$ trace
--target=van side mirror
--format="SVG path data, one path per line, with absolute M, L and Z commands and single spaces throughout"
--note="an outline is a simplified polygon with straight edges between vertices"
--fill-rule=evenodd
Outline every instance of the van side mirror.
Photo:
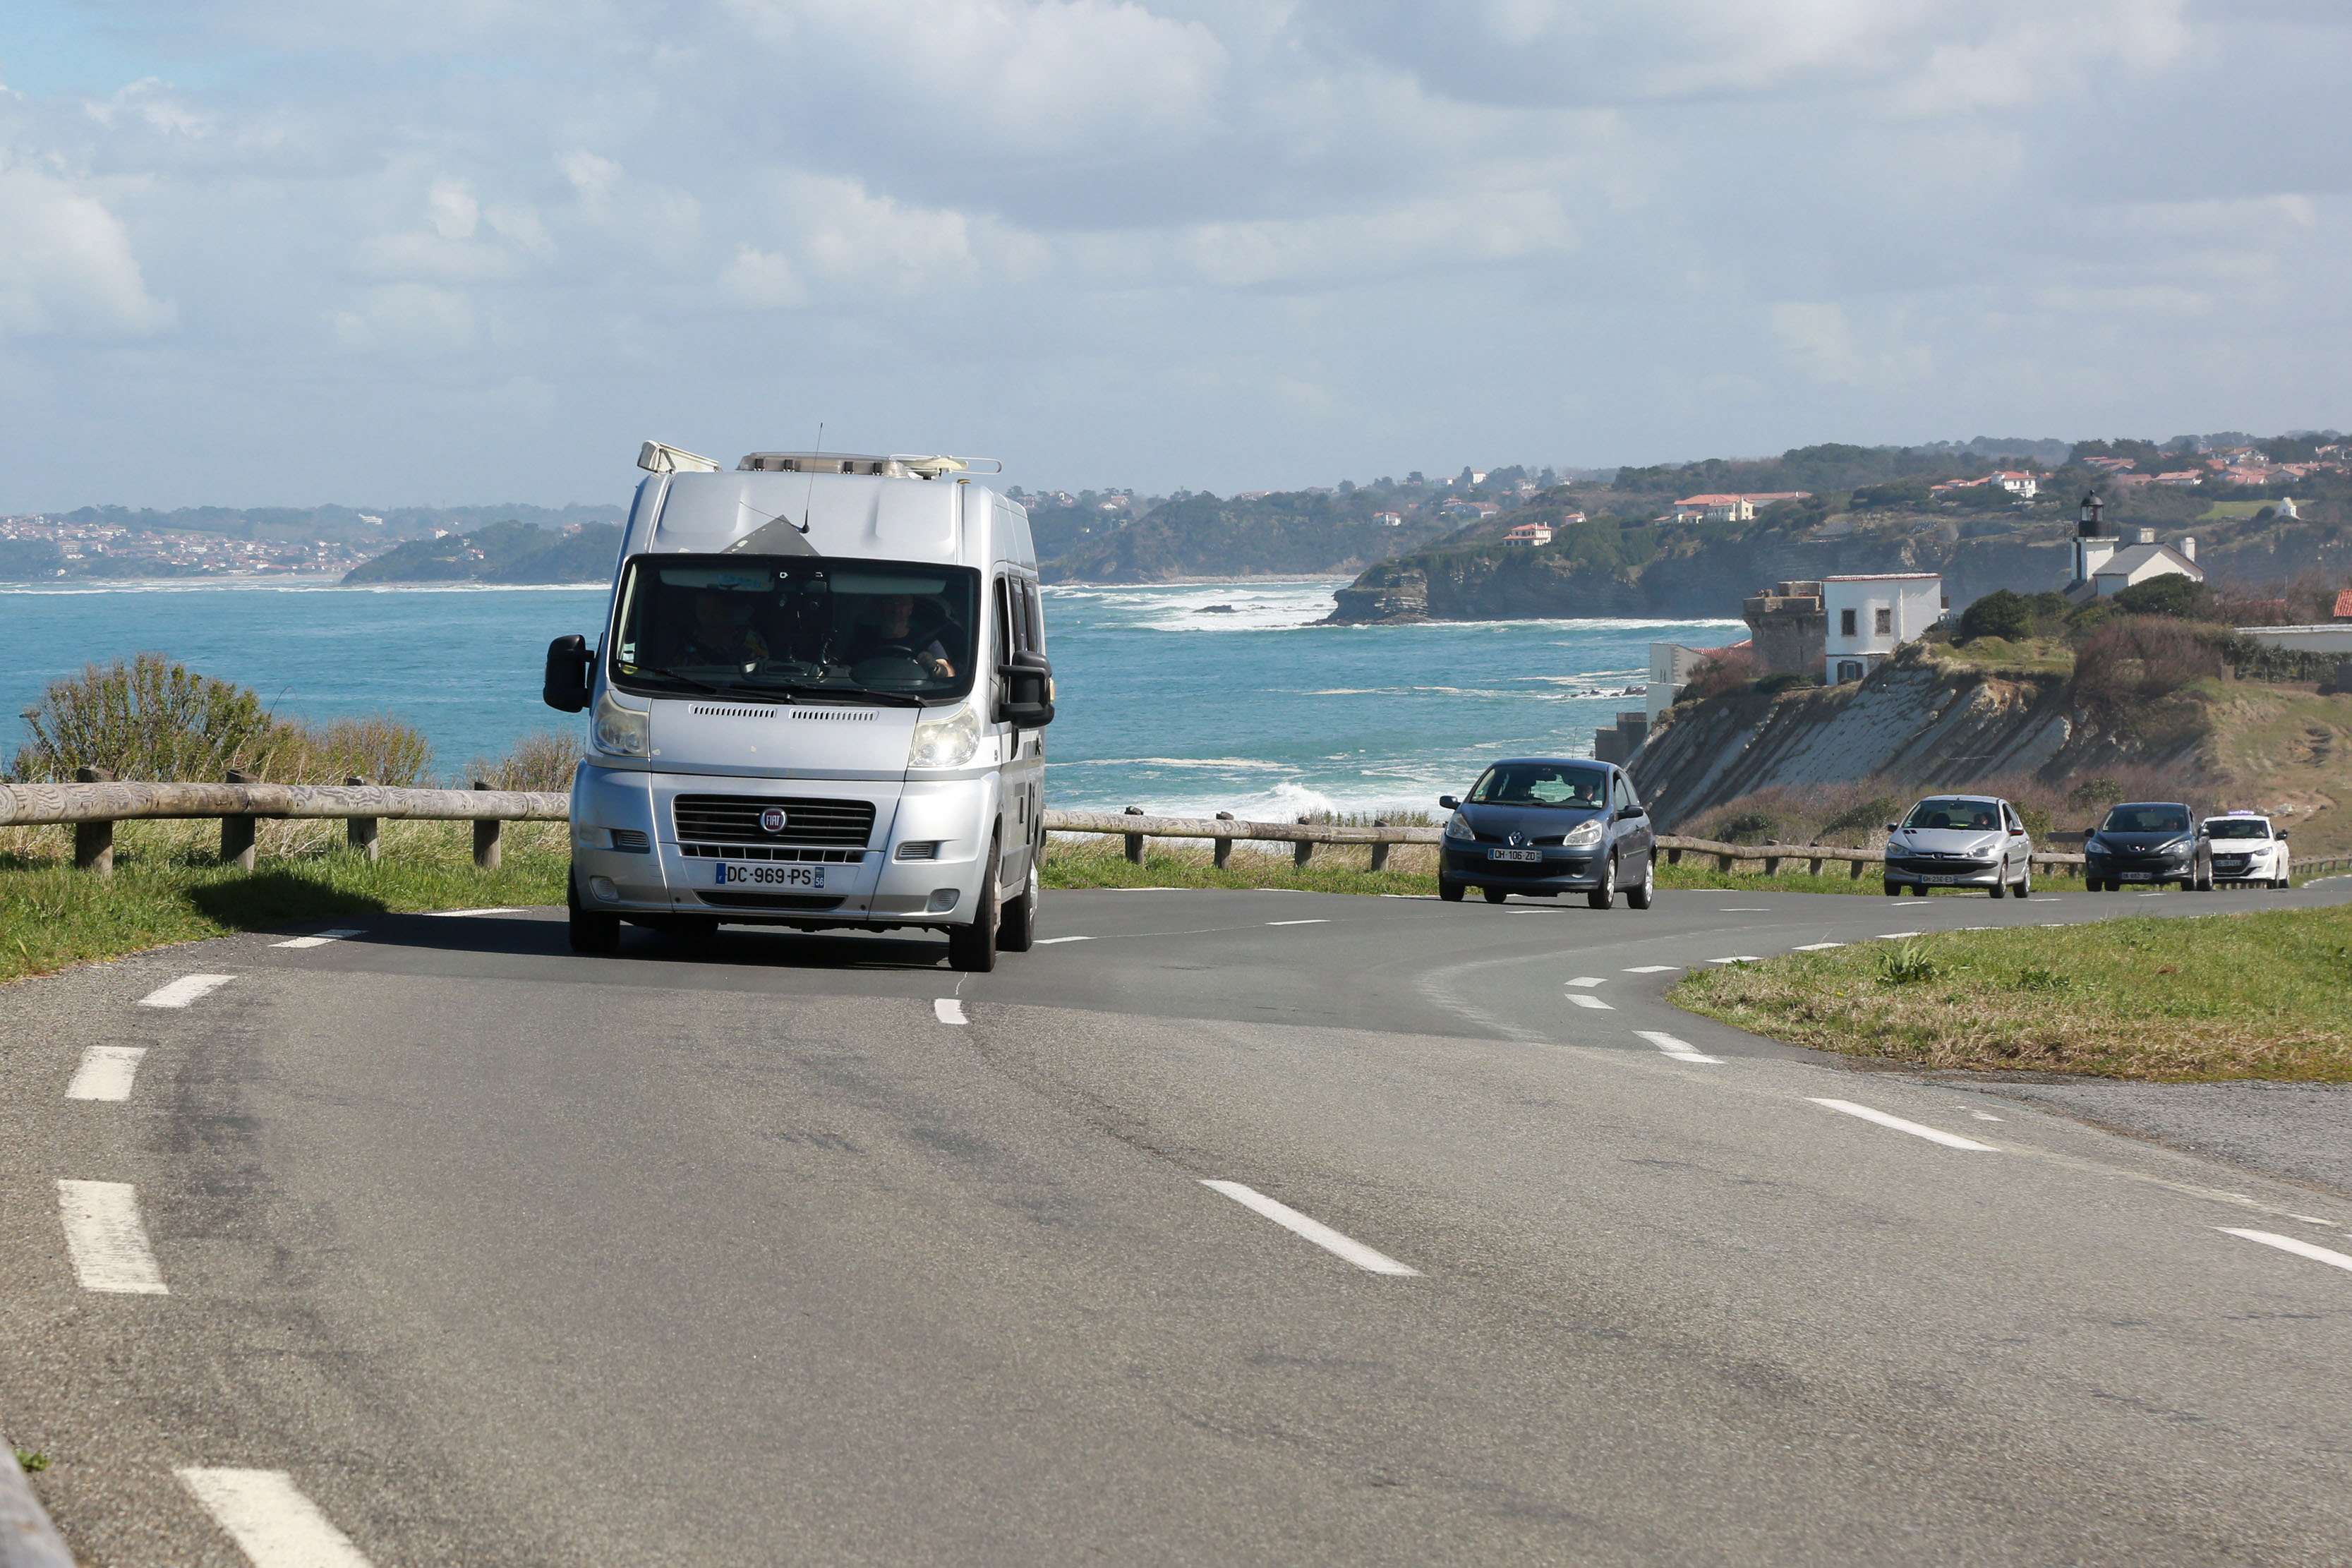
M 1438 803 L 1441 808 L 1450 811 L 1458 809 L 1460 804 L 1458 798 L 1451 795 L 1438 796 Z
M 576 713 L 587 709 L 591 700 L 595 655 L 588 649 L 584 637 L 574 635 L 553 639 L 549 646 L 545 662 L 542 697 L 546 705 L 560 711 Z
M 1003 694 L 997 704 L 996 720 L 1024 729 L 1038 729 L 1050 724 L 1055 717 L 1055 687 L 1049 662 L 1041 655 L 1030 652 L 1014 653 L 1009 662 L 997 667 L 996 675 L 1003 683 Z

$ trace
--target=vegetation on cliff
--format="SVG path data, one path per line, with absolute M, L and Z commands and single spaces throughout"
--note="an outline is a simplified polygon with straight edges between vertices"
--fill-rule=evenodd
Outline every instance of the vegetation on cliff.
M 500 521 L 469 532 L 408 542 L 364 563 L 343 576 L 344 584 L 471 582 L 509 584 L 605 581 L 612 576 L 622 537 L 619 524 L 589 523 L 568 532 L 554 532 L 518 521 Z

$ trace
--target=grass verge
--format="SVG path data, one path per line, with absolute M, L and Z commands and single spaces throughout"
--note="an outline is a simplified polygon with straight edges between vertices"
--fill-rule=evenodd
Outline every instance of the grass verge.
M 372 864 L 349 851 L 317 847 L 264 859 L 251 875 L 217 864 L 184 832 L 124 829 L 118 834 L 117 871 L 110 880 L 76 871 L 64 858 L 16 852 L 0 854 L 0 982 L 175 942 L 372 913 L 490 905 L 560 903 L 567 861 L 559 824 L 551 831 L 509 829 L 501 870 L 485 873 L 473 867 L 467 825 L 385 823 L 383 858 Z
M 2352 907 L 2184 919 L 2133 919 L 2075 926 L 1954 933 L 1785 956 L 1691 974 L 1669 994 L 1686 1009 L 1791 1043 L 1932 1068 L 2060 1072 L 2165 1081 L 2248 1079 L 2352 1082 Z

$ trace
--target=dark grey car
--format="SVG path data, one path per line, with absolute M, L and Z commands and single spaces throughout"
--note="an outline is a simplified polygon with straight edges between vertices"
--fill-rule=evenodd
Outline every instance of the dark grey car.
M 2116 804 L 2084 841 L 2086 887 L 2093 891 L 2114 891 L 2125 885 L 2174 883 L 2182 890 L 2214 889 L 2211 839 L 2201 830 L 2202 816 L 2185 803 L 2142 803 Z
M 1582 891 L 1593 908 L 1609 908 L 1622 889 L 1631 909 L 1650 908 L 1654 888 L 1653 828 L 1628 774 L 1615 765 L 1581 759 L 1525 758 L 1497 762 L 1487 768 L 1466 797 L 1441 796 L 1439 804 L 1450 812 L 1441 849 L 1440 894 L 1447 901 L 1458 901 L 1474 886 L 1491 902 L 1500 902 L 1513 893 L 1547 897 Z

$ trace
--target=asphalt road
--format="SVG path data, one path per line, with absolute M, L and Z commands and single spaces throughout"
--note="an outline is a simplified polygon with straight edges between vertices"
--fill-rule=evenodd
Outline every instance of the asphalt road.
M 1043 946 L 983 977 L 950 973 L 937 941 L 732 933 L 695 946 L 632 932 L 619 959 L 572 957 L 552 911 L 366 919 L 354 934 L 293 948 L 259 935 L 188 947 L 0 989 L 0 1421 L 52 1462 L 35 1484 L 90 1563 L 2340 1563 L 2352 1559 L 2352 1194 L 2102 1131 L 1979 1088 L 1855 1066 L 1727 1031 L 1659 1000 L 1684 967 L 1899 931 L 2273 907 L 2352 896 L 2345 882 L 2286 894 L 1928 900 L 1669 891 L 1651 912 L 1270 893 L 1147 891 L 1049 895 Z

